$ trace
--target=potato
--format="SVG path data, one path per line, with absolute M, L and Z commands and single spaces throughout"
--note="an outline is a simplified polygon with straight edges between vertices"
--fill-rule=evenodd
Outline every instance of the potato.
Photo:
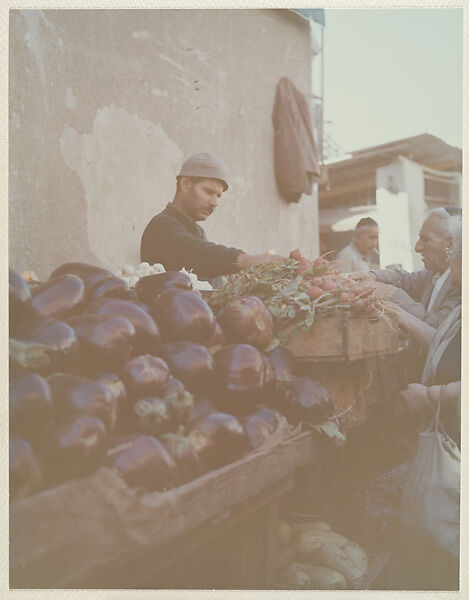
M 345 577 L 338 571 L 325 566 L 313 565 L 302 565 L 310 578 L 312 589 L 319 589 L 324 590 L 331 589 L 345 589 L 346 585 Z
M 317 556 L 324 565 L 337 570 L 343 574 L 348 583 L 354 583 L 363 576 L 364 571 L 357 566 L 348 556 L 343 549 L 333 544 L 327 543 L 322 545 L 318 551 Z
M 291 563 L 287 568 L 280 572 L 276 578 L 276 584 L 280 587 L 286 589 L 298 590 L 301 589 L 311 589 L 311 579 L 303 565 L 299 563 Z
M 346 554 L 352 561 L 363 573 L 367 571 L 369 567 L 367 556 L 363 549 L 355 542 L 349 542 L 343 549 Z

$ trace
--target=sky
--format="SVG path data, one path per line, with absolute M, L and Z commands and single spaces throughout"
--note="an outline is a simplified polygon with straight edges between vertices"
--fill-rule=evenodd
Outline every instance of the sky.
M 457 147 L 462 147 L 462 125 L 463 13 L 461 9 L 325 9 L 326 25 L 324 35 L 324 119 L 332 122 L 324 127 L 345 152 L 423 133 L 430 133 Z

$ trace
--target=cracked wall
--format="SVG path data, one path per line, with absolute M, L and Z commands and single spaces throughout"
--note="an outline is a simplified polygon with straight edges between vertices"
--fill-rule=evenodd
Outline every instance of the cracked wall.
M 17 270 L 33 269 L 43 278 L 59 264 L 73 259 L 113 267 L 138 261 L 140 236 L 148 220 L 168 203 L 174 195 L 176 174 L 183 159 L 194 152 L 209 151 L 224 157 L 232 183 L 213 216 L 203 224 L 209 239 L 256 253 L 272 249 L 284 253 L 297 246 L 313 256 L 318 253 L 317 196 L 303 196 L 299 204 L 287 204 L 279 195 L 274 178 L 272 111 L 277 81 L 286 74 L 306 94 L 311 88 L 309 23 L 285 10 L 100 10 L 10 11 L 9 237 L 10 265 Z

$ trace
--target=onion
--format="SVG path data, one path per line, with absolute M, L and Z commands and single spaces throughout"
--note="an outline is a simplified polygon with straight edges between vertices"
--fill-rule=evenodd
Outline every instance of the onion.
M 167 363 L 171 372 L 177 379 L 181 380 L 185 387 L 192 393 L 204 395 L 211 389 L 213 384 L 214 364 L 214 360 L 212 355 L 206 347 L 192 342 L 174 342 L 162 345 L 160 353 Z
M 122 371 L 122 379 L 126 387 L 128 395 L 134 398 L 146 395 L 152 395 L 161 396 L 165 394 L 169 377 L 169 369 L 167 363 L 161 358 L 148 354 L 130 358 L 124 365 Z
M 108 449 L 106 460 L 107 465 L 117 471 L 130 487 L 140 486 L 150 490 L 163 490 L 173 486 L 177 476 L 177 466 L 164 445 L 155 438 L 147 435 L 136 435 L 124 437 L 118 440 Z
M 206 302 L 199 296 L 192 292 L 174 289 L 169 289 L 158 296 L 151 306 L 152 314 L 159 327 L 163 337 L 167 342 L 178 341 L 190 341 L 202 344 L 211 339 L 216 327 L 216 322 L 212 311 Z
M 12 501 L 19 498 L 30 495 L 40 488 L 42 482 L 42 476 L 34 454 L 30 444 L 25 440 L 18 438 L 11 438 L 9 444 L 9 484 L 10 498 Z
M 9 395 L 9 407 L 10 429 L 12 434 L 31 442 L 40 442 L 46 438 L 54 425 L 54 408 L 51 391 L 47 382 L 40 375 L 33 373 L 27 373 L 10 384 Z
M 275 333 L 274 323 L 271 313 L 261 300 L 254 296 L 244 296 L 235 299 L 228 303 L 217 315 L 217 319 L 229 343 L 245 343 L 253 346 L 261 350 L 265 348 L 273 341 Z
M 188 438 L 196 450 L 205 468 L 209 470 L 215 469 L 234 461 L 241 457 L 247 449 L 247 438 L 245 430 L 239 420 L 233 415 L 219 412 L 215 412 L 204 416 L 194 423 L 188 434 Z
M 266 376 L 266 365 L 264 358 L 258 350 L 252 346 L 245 344 L 232 344 L 221 349 L 214 354 L 215 366 L 215 387 L 213 397 L 215 403 L 224 410 L 236 413 L 252 410 L 258 403 L 262 403 Z
M 334 406 L 325 388 L 318 382 L 305 377 L 288 376 L 277 380 L 275 396 L 274 400 L 276 408 L 287 418 L 289 422 L 295 425 L 301 422 L 312 424 L 316 424 L 321 422 L 328 418 L 333 412 Z
M 112 432 L 116 424 L 118 407 L 116 398 L 108 386 L 102 383 L 74 375 L 58 373 L 48 377 L 48 383 L 52 392 L 57 417 L 63 420 L 85 415 L 99 418 L 104 424 L 108 432 Z
M 113 298 L 102 298 L 87 305 L 85 313 L 103 314 L 122 317 L 128 319 L 134 327 L 136 332 L 135 341 L 135 352 L 139 354 L 155 351 L 158 346 L 160 336 L 158 327 L 153 319 L 142 307 L 137 305 L 135 302 Z

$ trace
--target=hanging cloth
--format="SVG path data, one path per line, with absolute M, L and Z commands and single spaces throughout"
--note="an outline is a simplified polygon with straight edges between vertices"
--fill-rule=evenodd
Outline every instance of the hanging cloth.
M 302 194 L 311 195 L 313 182 L 319 178 L 320 172 L 318 153 L 314 139 L 312 128 L 310 103 L 305 95 L 299 91 L 288 77 L 282 77 L 277 84 L 276 95 L 272 117 L 274 129 L 274 153 L 276 181 L 280 192 L 289 202 L 298 202 Z

